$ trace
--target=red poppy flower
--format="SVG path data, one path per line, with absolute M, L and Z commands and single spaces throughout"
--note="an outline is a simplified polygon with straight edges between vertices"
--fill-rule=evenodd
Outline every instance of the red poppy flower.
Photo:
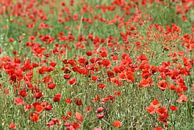
M 25 97 L 26 97 L 27 93 L 26 95 L 26 90 L 20 90 L 19 92 L 20 96 Z
M 77 98 L 75 98 L 74 101 L 77 106 L 82 106 L 83 104 L 81 99 Z
M 139 87 L 143 88 L 144 87 L 149 87 L 152 83 L 152 78 L 150 77 L 146 78 L 147 79 L 144 78 L 142 79 L 139 84 Z
M 157 111 L 156 111 L 159 117 L 158 116 L 158 121 L 165 123 L 166 123 L 168 116 L 168 112 L 166 108 L 164 107 L 160 107 L 162 108 L 158 108 Z
M 99 85 L 98 83 L 98 88 L 103 89 L 107 86 L 106 85 L 101 83 Z
M 118 121 L 120 120 L 116 120 L 111 124 L 116 128 L 120 128 L 122 126 L 122 122 Z
M 146 106 L 146 110 L 151 114 L 154 114 L 160 106 L 160 104 L 158 100 L 156 99 L 154 99 L 150 104 L 147 108 Z
M 82 122 L 83 121 L 83 117 L 81 113 L 77 112 L 75 113 L 75 117 L 78 121 Z
M 175 106 L 170 106 L 170 109 L 173 111 L 177 111 L 178 108 Z
M 107 71 L 107 74 L 109 78 L 113 78 L 114 76 L 114 72 L 110 71 Z
M 93 108 L 91 106 L 87 106 L 85 109 L 85 110 L 87 113 L 92 111 Z
M 34 106 L 35 109 L 37 113 L 41 113 L 44 109 L 44 107 L 40 104 L 38 104 Z
M 70 98 L 66 98 L 68 99 L 65 99 L 65 101 L 67 104 L 71 104 L 72 100 Z
M 54 89 L 56 86 L 56 84 L 54 83 L 50 83 L 46 86 L 50 89 Z
M 92 51 L 87 51 L 86 54 L 88 56 L 92 56 Z
M 79 64 L 82 65 L 86 65 L 88 62 L 86 58 L 82 57 L 81 56 L 78 60 Z
M 127 71 L 126 74 L 126 78 L 128 82 L 134 82 L 135 79 L 134 74 L 133 72 L 129 71 Z
M 18 105 L 23 105 L 24 103 L 23 98 L 18 97 L 14 99 L 15 104 Z
M 106 59 L 103 59 L 102 61 L 102 65 L 107 68 L 110 68 L 111 64 L 110 60 Z
M 100 108 L 97 108 L 96 112 L 99 113 L 103 112 L 104 110 L 104 108 L 102 107 L 98 107 Z
M 187 96 L 183 94 L 180 94 L 179 96 L 179 100 L 178 98 L 177 102 L 182 103 L 183 102 L 187 102 L 188 100 Z
M 14 38 L 9 38 L 9 42 L 14 42 Z
M 64 79 L 70 79 L 71 76 L 68 74 L 66 74 L 62 77 L 64 77 Z
M 155 130 L 163 130 L 162 127 L 157 127 L 155 128 L 153 129 Z
M 166 88 L 167 90 L 168 84 L 165 80 L 164 80 L 160 81 L 158 84 L 158 86 L 163 92 Z
M 13 122 L 9 124 L 9 128 L 12 129 L 16 129 L 16 127 L 15 122 L 14 124 Z
M 34 93 L 34 97 L 37 99 L 40 99 L 42 96 L 43 98 L 43 96 L 42 92 L 38 91 Z
M 155 112 L 155 108 L 154 107 L 150 105 L 151 106 L 146 107 L 147 112 L 149 112 L 149 114 L 154 114 Z
M 60 93 L 56 94 L 55 95 L 53 98 L 53 101 L 56 102 L 60 102 L 61 98 L 62 97 Z
M 55 61 L 51 61 L 50 64 L 50 66 L 55 67 L 57 63 Z
M 49 103 L 45 101 L 44 100 L 41 104 L 44 108 L 44 109 L 48 111 L 51 110 L 52 110 L 52 105 Z
M 119 96 L 123 93 L 120 91 L 114 91 L 114 96 L 117 97 L 115 96 Z
M 100 119 L 104 118 L 104 113 L 99 113 L 101 114 L 97 114 L 97 118 Z
M 24 108 L 25 112 L 31 109 L 32 107 L 32 105 L 28 104 L 24 106 Z
M 75 85 L 77 80 L 75 79 L 77 78 L 73 78 L 68 81 L 69 85 Z
M 169 88 L 171 90 L 176 90 L 176 86 L 174 85 L 170 85 Z
M 39 114 L 35 112 L 31 113 L 30 114 L 30 120 L 33 122 L 38 122 L 39 120 Z
M 98 80 L 98 76 L 93 76 L 90 78 L 94 81 L 97 81 Z
M 160 106 L 160 104 L 158 100 L 156 99 L 154 99 L 151 103 L 150 105 L 154 107 L 155 108 L 161 107 Z

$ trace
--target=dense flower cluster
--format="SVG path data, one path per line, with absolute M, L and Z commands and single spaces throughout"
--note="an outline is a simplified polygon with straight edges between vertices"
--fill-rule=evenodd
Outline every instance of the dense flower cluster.
M 118 129 L 152 129 L 156 130 L 169 129 L 175 129 L 183 126 L 181 125 L 190 126 L 192 119 L 192 107 L 194 87 L 194 59 L 193 55 L 194 49 L 194 26 L 192 25 L 194 0 L 172 0 L 172 2 L 167 2 L 163 0 L 113 0 L 109 1 L 71 0 L 67 1 L 59 0 L 0 0 L 0 28 L 3 28 L 0 32 L 0 99 L 4 113 L 1 114 L 1 128 L 18 129 L 44 129 L 51 128 L 72 130 L 81 129 L 87 130 L 91 129 L 95 130 Z M 180 25 L 178 20 L 185 23 Z M 156 8 L 162 14 L 157 13 Z

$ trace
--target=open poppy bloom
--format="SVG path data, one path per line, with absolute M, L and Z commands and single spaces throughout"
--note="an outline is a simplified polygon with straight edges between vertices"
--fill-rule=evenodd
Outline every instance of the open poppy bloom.
M 120 128 L 122 126 L 122 122 L 118 121 L 120 120 L 116 120 L 112 123 L 112 127 L 113 126 L 116 128 Z

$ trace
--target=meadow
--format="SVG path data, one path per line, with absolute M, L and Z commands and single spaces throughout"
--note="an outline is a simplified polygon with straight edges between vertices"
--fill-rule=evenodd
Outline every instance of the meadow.
M 194 130 L 194 0 L 0 0 L 0 110 L 0 130 L 7 130 L 11 129 L 22 130 L 138 130 Z

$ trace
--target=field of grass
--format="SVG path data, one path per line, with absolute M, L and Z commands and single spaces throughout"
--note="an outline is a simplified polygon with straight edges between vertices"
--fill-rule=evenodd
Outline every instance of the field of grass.
M 194 0 L 0 0 L 0 110 L 0 130 L 14 129 L 19 130 L 116 130 L 194 130 Z

